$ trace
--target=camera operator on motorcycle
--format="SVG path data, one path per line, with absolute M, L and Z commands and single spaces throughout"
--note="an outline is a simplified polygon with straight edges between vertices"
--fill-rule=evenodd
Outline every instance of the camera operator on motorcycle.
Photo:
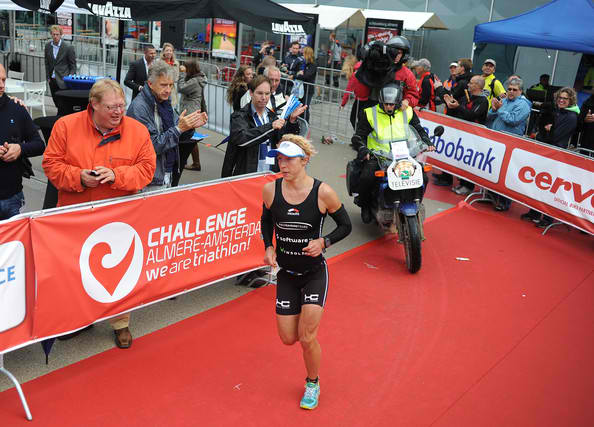
M 357 158 L 363 162 L 359 183 L 359 195 L 356 203 L 362 208 L 361 215 L 363 223 L 367 224 L 372 221 L 371 205 L 372 201 L 372 194 L 376 177 L 375 173 L 380 167 L 377 159 L 370 154 L 371 150 L 384 152 L 390 155 L 391 151 L 390 142 L 405 139 L 408 134 L 407 130 L 409 125 L 415 129 L 424 143 L 428 145 L 428 151 L 434 151 L 435 147 L 422 127 L 418 117 L 410 106 L 401 109 L 403 102 L 403 89 L 399 83 L 389 83 L 380 90 L 379 97 L 379 104 L 365 109 L 360 117 L 355 134 L 352 139 L 353 148 L 359 152 Z M 423 182 L 427 182 L 425 175 Z
M 385 43 L 375 41 L 363 47 L 361 51 L 362 63 L 355 75 L 356 78 L 367 91 L 367 98 L 370 100 L 378 100 L 378 91 L 387 84 L 393 82 L 401 82 L 403 90 L 402 101 L 400 109 L 404 110 L 408 107 L 416 107 L 419 99 L 419 93 L 415 77 L 411 70 L 404 65 L 409 60 L 410 43 L 404 36 L 394 36 Z M 365 92 L 360 95 L 364 96 Z

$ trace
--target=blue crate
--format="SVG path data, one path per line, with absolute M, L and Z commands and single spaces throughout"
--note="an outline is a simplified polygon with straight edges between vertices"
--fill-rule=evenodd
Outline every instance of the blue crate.
M 89 90 L 93 85 L 96 81 L 105 78 L 110 78 L 112 77 L 98 76 L 76 75 L 72 75 L 64 77 L 64 81 L 68 89 L 79 90 Z

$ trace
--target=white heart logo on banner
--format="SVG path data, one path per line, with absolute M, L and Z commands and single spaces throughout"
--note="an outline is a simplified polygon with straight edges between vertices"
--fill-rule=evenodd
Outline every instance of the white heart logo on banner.
M 134 289 L 140 277 L 143 261 L 143 246 L 139 235 L 130 225 L 120 222 L 113 222 L 100 227 L 89 236 L 83 245 L 79 260 L 82 283 L 87 294 L 93 299 L 102 303 L 112 303 L 125 297 Z

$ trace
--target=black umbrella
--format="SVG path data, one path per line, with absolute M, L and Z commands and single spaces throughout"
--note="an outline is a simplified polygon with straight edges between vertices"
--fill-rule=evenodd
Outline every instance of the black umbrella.
M 46 366 L 48 363 L 48 358 L 52 348 L 55 341 L 55 338 L 48 338 L 50 339 L 43 340 L 41 343 L 44 352 L 46 357 Z
M 287 35 L 304 35 L 308 33 L 313 33 L 315 24 L 311 18 L 295 12 L 269 0 L 119 0 L 108 1 L 104 0 L 95 0 L 92 4 L 86 0 L 74 0 L 77 6 L 88 10 L 99 17 L 120 18 L 119 33 L 117 75 L 117 80 L 120 81 L 124 29 L 122 20 L 139 20 L 162 21 L 198 18 L 222 18 L 237 21 L 265 31 Z M 16 4 L 24 8 L 35 11 L 39 10 L 54 13 L 65 0 L 11 0 Z
M 266 31 L 285 34 L 303 35 L 314 32 L 314 24 L 311 18 L 293 11 L 269 0 L 127 0 L 96 0 L 92 2 L 85 0 L 75 0 L 76 5 L 86 9 L 99 16 L 124 19 L 160 21 L 179 20 L 197 18 L 223 18 L 237 21 Z M 34 0 L 14 0 L 18 1 L 36 1 Z

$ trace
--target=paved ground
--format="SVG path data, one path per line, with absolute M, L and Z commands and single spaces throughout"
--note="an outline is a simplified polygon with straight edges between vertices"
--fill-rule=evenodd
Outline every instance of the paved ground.
M 92 329 L 68 341 L 56 341 L 47 366 L 40 344 L 34 344 L 7 354 L 4 359 L 5 367 L 15 375 L 22 383 L 80 360 L 114 347 L 113 332 L 107 322 L 100 322 Z M 358 209 L 347 195 L 344 176 L 346 162 L 353 158 L 354 153 L 348 144 L 339 142 L 332 145 L 323 145 L 319 143 L 322 135 L 319 131 L 312 130 L 311 138 L 319 152 L 312 160 L 309 169 L 309 174 L 325 181 L 334 188 L 345 205 L 353 224 L 353 231 L 349 238 L 328 250 L 327 256 L 331 257 L 381 236 L 381 232 L 374 226 L 362 224 Z M 231 279 L 183 295 L 174 300 L 169 300 L 135 311 L 132 316 L 131 329 L 134 336 L 138 337 L 164 327 L 240 296 L 251 290 L 235 285 L 235 281 Z M 200 146 L 202 172 L 184 171 L 180 184 L 200 182 L 219 178 L 224 151 L 214 147 L 223 139 L 222 135 L 206 130 L 208 136 Z M 41 168 L 41 157 L 32 159 L 35 175 L 34 179 L 24 180 L 26 202 L 25 211 L 33 211 L 41 209 L 45 188 L 46 179 Z M 451 206 L 445 203 L 429 200 L 425 200 L 427 215 L 430 216 Z M 3 374 L 0 378 L 0 392 L 12 386 Z M 50 97 L 46 103 L 53 106 L 46 108 L 47 115 L 56 114 Z M 334 228 L 334 221 L 326 221 L 326 228 Z M 133 347 L 124 351 L 135 351 Z

